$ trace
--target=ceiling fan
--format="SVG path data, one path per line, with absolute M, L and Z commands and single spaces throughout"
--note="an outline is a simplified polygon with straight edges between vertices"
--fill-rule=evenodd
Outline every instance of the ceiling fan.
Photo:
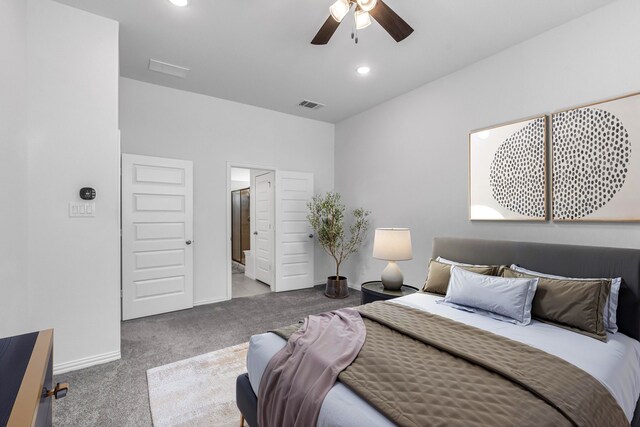
M 398 42 L 402 41 L 414 31 L 407 23 L 381 0 L 338 0 L 329 8 L 330 15 L 311 42 L 311 44 L 318 45 L 322 45 L 327 44 L 345 16 L 349 13 L 353 5 L 355 5 L 354 18 L 356 30 L 365 28 L 371 24 L 371 16 Z

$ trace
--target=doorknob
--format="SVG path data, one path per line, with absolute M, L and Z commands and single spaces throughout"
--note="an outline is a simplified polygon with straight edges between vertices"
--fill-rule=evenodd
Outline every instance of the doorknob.
M 69 385 L 68 383 L 57 383 L 54 389 L 52 390 L 43 390 L 43 394 L 42 396 L 43 398 L 47 398 L 53 396 L 56 400 L 62 398 L 66 397 L 67 393 L 68 393 Z
M 256 231 L 253 232 L 254 235 L 258 235 L 258 232 Z
M 185 245 L 191 245 L 192 243 L 192 241 L 191 240 L 187 240 L 185 243 L 187 244 Z
M 313 238 L 315 236 L 313 234 L 309 234 L 308 236 L 309 238 Z

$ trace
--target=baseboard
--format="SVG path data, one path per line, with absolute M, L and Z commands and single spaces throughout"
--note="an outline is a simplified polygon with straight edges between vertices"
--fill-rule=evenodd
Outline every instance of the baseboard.
M 121 358 L 121 351 L 116 351 L 105 353 L 58 364 L 54 364 L 53 369 L 53 374 L 55 375 L 77 370 L 118 360 Z
M 205 305 L 222 302 L 229 300 L 225 297 L 221 297 L 221 298 L 210 299 L 197 301 L 194 301 L 193 306 L 198 306 Z

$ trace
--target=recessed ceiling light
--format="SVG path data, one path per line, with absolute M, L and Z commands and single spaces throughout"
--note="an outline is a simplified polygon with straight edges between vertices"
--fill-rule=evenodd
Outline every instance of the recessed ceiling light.
M 174 5 L 180 7 L 184 7 L 188 5 L 188 0 L 168 0 Z
M 366 66 L 361 66 L 356 69 L 356 70 L 358 74 L 362 75 L 366 75 L 370 72 L 370 68 Z

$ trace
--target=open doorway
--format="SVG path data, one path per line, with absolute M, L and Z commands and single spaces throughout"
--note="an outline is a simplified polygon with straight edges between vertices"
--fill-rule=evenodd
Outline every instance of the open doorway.
M 271 168 L 227 162 L 227 299 L 271 292 L 283 292 L 313 287 L 314 283 L 314 237 L 307 219 L 307 205 L 314 193 L 314 178 L 312 173 L 307 172 L 276 170 Z M 248 252 L 244 252 L 244 273 L 238 267 L 233 275 L 232 242 L 232 189 L 239 190 L 246 188 L 246 179 L 249 174 L 249 219 L 250 239 Z M 240 181 L 233 186 L 231 181 Z M 240 282 L 249 283 L 244 287 Z
M 231 255 L 230 259 L 231 279 L 231 298 L 246 297 L 271 292 L 274 279 L 273 275 L 274 253 L 275 249 L 274 244 L 274 198 L 275 176 L 273 171 L 261 169 L 238 167 L 231 167 L 229 174 L 229 194 L 231 205 L 230 219 L 231 241 Z

